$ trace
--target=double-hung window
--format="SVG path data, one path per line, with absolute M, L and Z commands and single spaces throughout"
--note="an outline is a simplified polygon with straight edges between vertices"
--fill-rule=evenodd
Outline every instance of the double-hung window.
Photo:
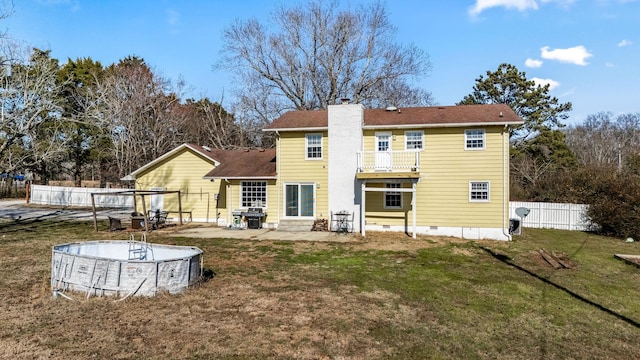
M 254 207 L 267 207 L 267 181 L 241 181 L 241 207 L 245 208 Z
M 405 134 L 405 149 L 408 150 L 416 150 L 416 151 L 424 149 L 423 135 L 423 131 L 406 131 Z
M 384 191 L 384 209 L 399 209 L 403 207 L 402 200 L 402 192 L 396 191 Z M 401 183 L 386 183 L 386 189 L 397 189 L 401 188 Z
M 306 146 L 306 150 L 305 159 L 310 160 L 318 160 L 322 159 L 323 155 L 322 154 L 323 150 L 322 143 L 322 134 L 306 134 L 305 139 Z
M 487 181 L 470 181 L 469 184 L 469 202 L 490 202 L 490 183 Z
M 465 150 L 485 150 L 485 144 L 486 140 L 485 135 L 485 129 L 472 129 L 470 130 L 465 130 Z

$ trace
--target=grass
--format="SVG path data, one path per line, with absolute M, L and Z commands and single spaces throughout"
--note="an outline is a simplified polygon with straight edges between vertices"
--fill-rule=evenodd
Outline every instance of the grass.
M 524 235 L 511 242 L 467 241 L 450 238 L 419 237 L 416 241 L 402 235 L 379 233 L 348 243 L 327 243 L 181 238 L 160 231 L 151 233 L 148 241 L 196 246 L 204 250 L 205 268 L 215 271 L 216 277 L 177 296 L 162 294 L 153 298 L 134 298 L 117 303 L 107 297 L 75 301 L 53 300 L 49 283 L 52 245 L 65 242 L 98 239 L 127 239 L 124 233 L 94 232 L 90 222 L 0 223 L 0 357 L 23 359 L 84 359 L 89 357 L 123 359 L 238 359 L 261 358 L 300 359 L 379 359 L 522 359 L 561 358 L 565 359 L 640 358 L 637 339 L 640 334 L 640 269 L 613 258 L 614 253 L 640 254 L 640 245 L 580 232 L 525 229 Z M 564 253 L 576 266 L 572 269 L 553 270 L 536 253 L 540 249 Z

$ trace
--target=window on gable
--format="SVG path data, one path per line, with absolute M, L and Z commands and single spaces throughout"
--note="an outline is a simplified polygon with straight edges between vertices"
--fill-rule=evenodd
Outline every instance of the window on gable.
M 384 208 L 393 209 L 397 209 L 402 208 L 402 193 L 398 191 L 385 191 L 384 194 Z M 401 183 L 386 183 L 386 189 L 397 189 L 401 188 Z
M 307 134 L 305 138 L 306 138 L 306 152 L 305 159 L 322 159 L 322 134 Z
M 406 132 L 405 133 L 405 149 L 408 150 L 421 150 L 424 148 L 423 139 L 423 132 L 421 131 L 408 131 Z
M 469 202 L 489 202 L 490 200 L 489 193 L 490 189 L 490 185 L 488 181 L 473 181 L 469 183 Z
M 267 207 L 267 181 L 241 181 L 241 207 L 245 208 L 254 207 Z
M 485 129 L 474 129 L 472 130 L 465 130 L 465 150 L 481 150 L 485 149 Z

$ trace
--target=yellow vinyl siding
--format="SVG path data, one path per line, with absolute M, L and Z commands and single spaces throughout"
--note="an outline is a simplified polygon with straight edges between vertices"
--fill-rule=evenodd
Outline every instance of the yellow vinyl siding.
M 283 132 L 278 143 L 278 170 L 280 183 L 278 184 L 280 197 L 284 197 L 284 185 L 288 183 L 315 183 L 315 190 L 316 194 L 315 203 L 315 217 L 329 219 L 328 208 L 328 165 L 328 140 L 326 131 L 310 131 L 308 132 Z M 322 160 L 315 159 L 305 160 L 306 150 L 305 134 L 312 134 L 322 133 Z M 282 202 L 281 198 L 281 216 L 284 215 Z
M 242 181 L 266 181 L 267 185 L 267 202 L 263 208 L 267 215 L 263 222 L 275 223 L 278 219 L 277 213 L 278 205 L 278 193 L 275 179 L 250 179 L 244 180 L 232 179 L 227 182 L 223 180 L 215 180 L 221 182 L 221 193 L 225 195 L 219 199 L 220 208 L 219 209 L 221 219 L 225 219 L 230 225 L 232 218 L 232 211 L 238 209 L 247 210 L 247 207 L 242 207 L 241 197 L 242 195 Z
M 418 186 L 417 200 L 418 206 L 417 214 L 422 224 L 426 220 L 428 225 L 445 226 L 490 227 L 502 227 L 503 215 L 503 165 L 502 127 L 490 127 L 485 129 L 485 150 L 465 150 L 464 128 L 440 129 L 429 130 L 426 134 L 425 150 L 421 158 L 421 182 Z M 488 181 L 490 185 L 490 202 L 469 202 L 469 181 Z
M 136 176 L 136 190 L 148 190 L 155 187 L 164 188 L 168 191 L 181 191 L 183 211 L 191 211 L 193 219 L 215 219 L 215 204 L 214 195 L 217 191 L 214 183 L 201 178 L 213 168 L 215 164 L 186 148 Z M 166 194 L 163 201 L 163 210 L 178 212 L 178 195 Z M 147 208 L 151 205 L 147 202 Z M 149 197 L 144 197 L 148 201 Z M 138 206 L 139 211 L 142 206 Z M 169 216 L 178 216 L 172 214 Z
M 469 128 L 450 128 L 424 129 L 423 146 L 420 168 L 421 179 L 417 186 L 416 200 L 417 204 L 417 225 L 422 226 L 482 227 L 503 227 L 504 214 L 503 181 L 503 155 L 503 141 L 509 141 L 502 136 L 503 127 L 477 127 L 485 129 L 485 150 L 465 150 L 465 142 L 464 131 Z M 366 218 L 368 224 L 389 225 L 411 225 L 412 214 L 411 207 L 411 193 L 403 193 L 403 209 L 384 209 L 384 192 L 368 192 L 366 202 Z M 469 202 L 469 181 L 488 181 L 490 185 L 490 202 Z M 405 132 L 412 129 L 394 129 L 392 133 L 392 151 L 400 151 L 405 149 Z M 367 130 L 364 134 L 364 150 L 375 150 L 375 133 L 384 131 Z M 370 182 L 369 187 L 379 186 L 384 187 L 384 183 L 376 184 Z M 406 183 L 402 186 L 409 189 L 412 184 Z M 508 145 L 505 149 L 508 160 Z

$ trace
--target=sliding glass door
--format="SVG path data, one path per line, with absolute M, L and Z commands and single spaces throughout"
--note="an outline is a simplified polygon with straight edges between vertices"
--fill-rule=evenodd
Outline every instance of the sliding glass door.
M 313 217 L 314 215 L 315 203 L 314 184 L 285 184 L 285 201 L 286 205 L 285 214 L 288 217 Z

